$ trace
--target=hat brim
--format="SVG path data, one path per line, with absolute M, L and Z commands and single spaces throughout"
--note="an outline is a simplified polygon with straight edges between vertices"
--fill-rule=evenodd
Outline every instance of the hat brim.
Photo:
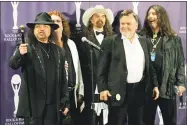
M 36 22 L 32 23 L 28 23 L 25 25 L 28 25 L 26 26 L 32 29 L 34 29 L 35 25 L 38 24 L 48 25 L 53 29 L 55 30 L 59 28 L 59 25 L 54 23 L 44 22 Z
M 114 20 L 114 17 L 112 11 L 109 9 L 101 9 L 91 8 L 86 11 L 85 12 L 83 15 L 82 19 L 83 23 L 86 27 L 88 26 L 88 22 L 90 18 L 90 16 L 91 18 L 93 14 L 98 13 L 102 13 L 106 15 L 106 17 L 110 24 L 112 24 Z

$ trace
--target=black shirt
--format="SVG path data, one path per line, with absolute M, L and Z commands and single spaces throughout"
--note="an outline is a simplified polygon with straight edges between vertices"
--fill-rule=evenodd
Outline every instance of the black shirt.
M 151 51 L 152 51 L 154 45 L 157 44 L 156 50 L 155 48 L 154 50 L 156 54 L 156 56 L 155 61 L 152 61 L 153 65 L 154 69 L 155 68 L 158 81 L 160 87 L 162 80 L 162 73 L 163 57 L 163 47 L 162 43 L 163 39 L 160 33 L 160 31 L 157 35 L 157 36 L 154 41 L 155 42 L 151 41 L 153 37 L 152 33 L 150 37 L 149 35 L 150 42 L 149 46 Z M 157 43 L 158 41 L 158 45 Z
M 41 49 L 41 51 L 43 56 L 44 64 L 46 79 L 46 84 L 47 82 L 46 87 L 47 85 L 46 92 L 47 93 L 46 102 L 48 104 L 52 104 L 57 102 L 55 102 L 56 98 L 56 84 L 55 80 L 56 64 L 55 66 L 56 62 L 54 61 L 56 61 L 54 57 L 54 52 L 52 51 L 51 44 L 53 43 L 43 43 L 39 42 Z M 48 57 L 49 55 L 49 59 Z

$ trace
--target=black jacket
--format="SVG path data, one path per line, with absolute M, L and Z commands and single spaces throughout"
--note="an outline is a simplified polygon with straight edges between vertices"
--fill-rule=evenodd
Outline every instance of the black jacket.
M 18 46 L 16 49 L 13 55 L 10 59 L 9 64 L 11 68 L 15 70 L 21 67 L 22 76 L 22 84 L 20 90 L 20 96 L 17 114 L 18 117 L 30 117 L 31 114 L 33 118 L 34 117 L 38 117 L 42 116 L 44 110 L 46 99 L 46 79 L 44 66 L 44 62 L 40 46 L 39 47 L 38 43 L 35 44 L 29 44 L 28 47 L 28 53 L 22 56 L 19 51 Z M 60 48 L 54 44 L 51 45 L 52 50 L 54 53 L 56 65 L 56 75 L 55 73 L 56 79 L 56 91 L 57 115 L 59 123 L 60 121 L 60 114 L 59 110 L 63 104 L 67 103 L 67 107 L 69 107 L 69 98 L 67 82 L 65 77 L 64 60 L 64 51 Z
M 85 51 L 84 54 L 84 58 L 82 58 L 82 60 L 81 64 L 83 77 L 85 89 L 85 101 L 91 102 L 92 100 L 92 93 L 96 92 L 95 91 L 96 85 L 96 81 L 97 65 L 99 53 L 99 50 L 95 48 L 90 46 L 86 43 L 83 43 L 83 47 L 80 49 L 83 49 Z M 85 34 L 86 38 L 98 46 L 100 46 L 100 45 L 95 36 L 94 31 L 90 32 L 87 32 L 87 34 Z M 93 61 L 92 59 L 93 67 L 93 88 L 92 90 L 92 85 L 91 80 L 92 82 L 92 76 L 91 78 L 92 74 L 91 63 L 91 58 L 90 51 L 92 51 Z
M 179 36 L 168 36 L 164 35 L 166 36 L 162 36 L 162 45 L 163 51 L 162 69 L 162 73 L 161 86 L 159 86 L 160 95 L 159 96 L 163 98 L 170 99 L 172 99 L 175 95 L 174 89 L 174 85 L 179 86 L 184 86 L 185 88 L 185 76 L 184 59 L 185 61 L 181 39 Z M 149 39 L 148 44 L 151 44 L 151 42 L 147 33 L 146 35 L 143 31 L 139 33 Z
M 84 84 L 84 89 L 85 87 L 84 94 L 84 99 L 86 103 L 91 103 L 92 101 L 92 93 L 94 93 L 95 92 L 97 75 L 97 68 L 98 60 L 100 52 L 99 50 L 91 46 L 84 42 L 78 42 L 80 43 L 76 43 L 79 54 L 80 61 L 82 73 Z M 80 36 L 76 38 L 79 38 L 81 36 L 80 40 L 83 37 L 85 37 L 92 42 L 98 46 L 100 46 L 100 44 L 97 39 L 94 33 L 94 30 L 88 31 L 88 29 L 86 29 L 81 33 L 83 34 L 79 34 Z M 92 56 L 93 56 L 92 60 L 93 66 L 93 71 L 91 68 L 91 56 L 90 54 L 92 50 Z M 93 89 L 92 86 L 92 70 L 93 72 Z M 76 39 L 75 41 L 77 41 Z
M 98 86 L 99 92 L 106 90 L 108 90 L 112 94 L 112 98 L 116 96 L 118 93 L 121 97 L 121 101 L 120 99 L 119 101 L 111 99 L 111 105 L 114 106 L 120 106 L 124 102 L 126 91 L 126 81 L 128 72 L 127 69 L 126 63 L 125 52 L 124 48 L 123 41 L 121 38 L 121 34 L 116 35 L 118 36 L 114 36 L 104 40 L 102 46 L 103 51 L 100 56 L 99 58 L 98 71 Z M 149 87 L 151 83 L 150 81 L 151 79 L 154 83 L 154 87 L 158 85 L 156 75 L 154 70 L 152 67 L 149 56 L 149 52 L 146 41 L 147 39 L 140 36 L 139 35 L 139 40 L 145 55 L 145 67 L 143 84 L 145 85 L 145 92 L 147 92 Z M 143 98 L 139 99 L 142 105 L 145 101 L 144 95 Z M 139 94 L 144 94 L 145 96 L 145 93 L 141 93 Z

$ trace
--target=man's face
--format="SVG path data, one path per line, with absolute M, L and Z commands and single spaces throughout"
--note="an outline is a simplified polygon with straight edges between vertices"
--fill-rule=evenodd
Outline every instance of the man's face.
M 48 39 L 51 33 L 51 27 L 49 25 L 37 24 L 36 24 L 34 28 L 34 34 L 38 40 L 43 41 L 49 40 Z
M 59 25 L 59 28 L 54 31 L 61 31 L 62 34 L 63 29 L 62 20 L 59 16 L 55 15 L 51 15 L 51 17 L 54 23 Z
M 127 38 L 129 39 L 133 37 L 138 27 L 138 24 L 132 14 L 131 14 L 127 16 L 122 16 L 120 19 L 120 31 L 122 34 L 123 35 Z
M 94 28 L 100 28 L 104 27 L 106 20 L 106 16 L 102 13 L 96 13 L 92 15 L 91 20 L 92 23 Z
M 148 13 L 147 19 L 148 23 L 152 30 L 153 29 L 159 28 L 158 24 L 158 20 L 155 10 L 152 8 L 151 8 Z

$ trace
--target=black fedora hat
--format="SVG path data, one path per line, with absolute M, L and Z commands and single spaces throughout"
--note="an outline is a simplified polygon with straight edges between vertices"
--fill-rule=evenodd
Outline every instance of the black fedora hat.
M 53 22 L 50 15 L 45 12 L 40 12 L 42 13 L 39 13 L 36 17 L 34 22 L 32 23 L 27 23 L 27 26 L 32 29 L 33 29 L 36 24 L 39 24 L 50 25 L 52 29 L 53 28 L 55 31 L 58 27 L 59 29 L 59 26 Z

